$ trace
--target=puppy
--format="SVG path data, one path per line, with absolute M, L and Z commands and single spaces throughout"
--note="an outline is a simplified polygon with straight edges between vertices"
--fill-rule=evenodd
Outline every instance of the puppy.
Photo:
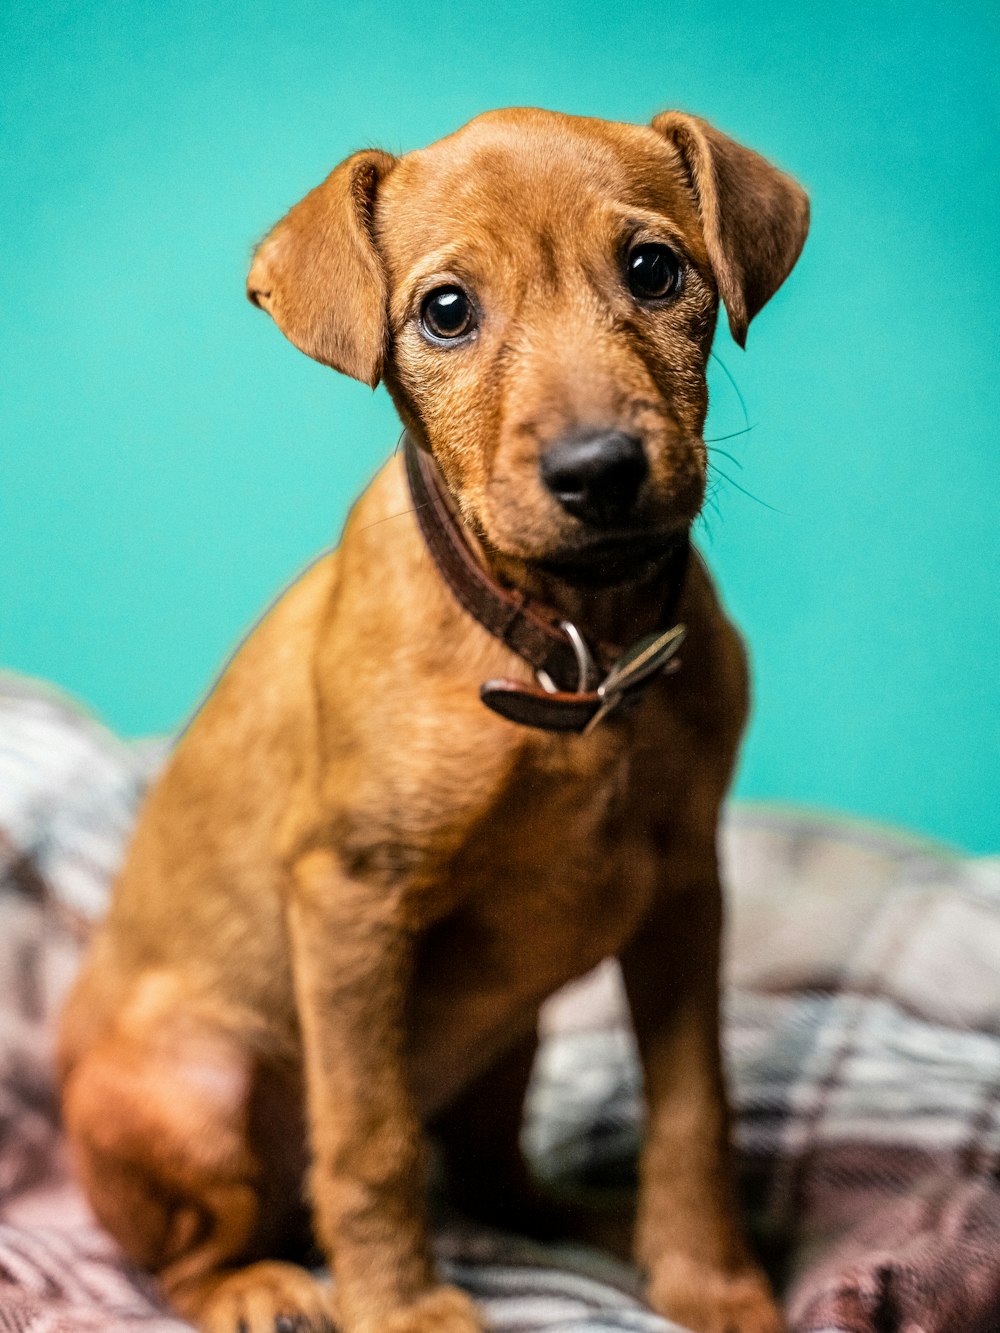
M 706 367 L 721 297 L 736 341 L 792 268 L 805 238 L 809 208 L 801 188 L 762 159 L 691 116 L 665 112 L 646 128 L 525 109 L 488 113 L 432 147 L 400 157 L 359 151 L 290 211 L 256 251 L 248 294 L 307 355 L 393 395 L 407 438 L 353 509 L 339 549 L 319 560 L 256 627 L 193 722 L 148 798 L 110 908 L 65 1012 L 60 1049 L 65 1115 L 79 1172 L 96 1214 L 135 1262 L 157 1273 L 172 1307 L 210 1333 L 255 1333 L 336 1326 L 345 1333 L 474 1333 L 483 1323 L 466 1295 L 436 1281 L 424 1221 L 425 1141 L 435 1139 L 450 1186 L 466 1208 L 506 1225 L 553 1229 L 560 1214 L 537 1196 L 517 1144 L 541 1001 L 609 955 L 619 957 L 644 1068 L 647 1117 L 634 1243 L 653 1307 L 699 1333 L 775 1333 L 781 1322 L 765 1280 L 747 1252 L 734 1200 L 718 1039 L 720 898 L 715 829 L 748 706 L 744 652 L 687 537 L 705 494 Z M 335 1277 L 334 1293 L 292 1260 L 312 1234 Z

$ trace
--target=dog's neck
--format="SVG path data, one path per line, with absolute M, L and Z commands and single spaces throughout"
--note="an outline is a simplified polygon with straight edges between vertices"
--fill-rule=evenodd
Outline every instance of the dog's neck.
M 658 552 L 616 572 L 611 579 L 601 577 L 598 571 L 583 571 L 578 577 L 573 569 L 564 571 L 500 553 L 473 535 L 477 554 L 500 583 L 551 609 L 561 619 L 573 623 L 589 642 L 613 644 L 623 648 L 662 626 L 664 605 L 671 591 L 667 584 L 674 575 L 674 548 Z

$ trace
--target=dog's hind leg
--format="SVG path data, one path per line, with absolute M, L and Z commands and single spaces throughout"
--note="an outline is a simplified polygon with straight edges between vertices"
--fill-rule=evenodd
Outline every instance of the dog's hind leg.
M 553 1223 L 520 1146 L 523 1106 L 538 1043 L 533 1031 L 521 1038 L 485 1071 L 474 1078 L 430 1123 L 429 1133 L 439 1149 L 448 1200 L 473 1218 L 502 1228 L 537 1235 L 551 1234 Z
M 561 1191 L 548 1187 L 536 1179 L 521 1145 L 524 1105 L 538 1044 L 534 1029 L 522 1037 L 469 1085 L 431 1122 L 430 1131 L 440 1151 L 447 1199 L 468 1215 L 487 1224 L 543 1240 L 571 1239 L 594 1245 L 625 1258 L 630 1257 L 635 1207 L 634 1190 Z
M 283 1329 L 330 1329 L 329 1291 L 300 1266 L 265 1258 L 287 1252 L 302 1233 L 306 1212 L 300 1196 L 299 1150 L 262 1152 L 259 1133 L 301 1145 L 301 1117 L 296 1115 L 294 1098 L 275 1097 L 276 1077 L 262 1079 L 233 1041 L 220 1034 L 188 1031 L 139 1040 L 119 1035 L 107 1036 L 90 1049 L 67 1074 L 64 1096 L 65 1119 L 80 1177 L 99 1220 L 110 1231 L 131 1260 L 157 1274 L 168 1303 L 208 1333 L 279 1333 Z

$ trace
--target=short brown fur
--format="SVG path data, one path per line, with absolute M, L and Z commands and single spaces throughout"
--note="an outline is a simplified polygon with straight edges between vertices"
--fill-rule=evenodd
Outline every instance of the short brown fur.
M 530 670 L 459 608 L 424 548 L 396 456 L 354 507 L 338 550 L 320 560 L 276 605 L 242 648 L 182 739 L 147 800 L 109 912 L 66 1009 L 60 1045 L 65 1114 L 79 1170 L 97 1215 L 134 1259 L 157 1273 L 172 1306 L 212 1333 L 337 1325 L 346 1333 L 473 1333 L 482 1323 L 470 1300 L 435 1279 L 424 1226 L 424 1130 L 429 1127 L 462 1205 L 505 1224 L 556 1230 L 576 1213 L 540 1196 L 521 1160 L 516 1138 L 540 1003 L 609 954 L 620 958 L 645 1070 L 648 1119 L 634 1240 L 654 1308 L 703 1333 L 774 1333 L 781 1325 L 765 1280 L 748 1255 L 734 1204 L 718 1043 L 719 886 L 715 829 L 748 707 L 744 652 L 699 559 L 692 564 L 678 614 L 688 627 L 681 671 L 649 688 L 638 707 L 579 737 L 521 728 L 488 712 L 476 692 L 487 676 L 530 680 Z M 696 118 L 668 112 L 646 129 L 524 109 L 489 114 L 421 153 L 356 153 L 285 217 L 258 250 L 247 290 L 304 352 L 371 384 L 384 377 L 406 427 L 433 456 L 470 539 L 498 578 L 544 599 L 593 638 L 627 645 L 655 625 L 663 596 L 655 551 L 607 563 L 582 523 L 559 507 L 538 479 L 543 450 L 578 430 L 621 429 L 641 438 L 650 466 L 632 522 L 636 534 L 678 532 L 696 516 L 705 488 L 705 369 L 721 294 L 736 338 L 789 272 L 805 238 L 808 205 L 796 184 Z M 642 309 L 622 281 L 623 250 L 637 238 L 669 242 L 684 258 L 684 285 L 675 301 Z M 421 298 L 448 281 L 474 292 L 480 326 L 461 346 L 433 346 L 420 330 Z M 336 1276 L 336 1299 L 293 1260 L 311 1232 Z

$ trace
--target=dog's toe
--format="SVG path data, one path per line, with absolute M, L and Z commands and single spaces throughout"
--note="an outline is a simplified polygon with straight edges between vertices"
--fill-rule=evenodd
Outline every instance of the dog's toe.
M 171 1302 L 205 1333 L 333 1333 L 329 1289 L 297 1265 L 275 1262 L 263 1262 L 226 1274 L 218 1274 L 170 1292 Z
M 280 1314 L 275 1317 L 274 1326 L 274 1333 L 334 1333 L 334 1325 L 331 1319 L 325 1315 L 321 1316 L 318 1320 L 301 1314 L 291 1315 Z
M 441 1284 L 425 1292 L 410 1305 L 393 1313 L 384 1323 L 384 1333 L 483 1333 L 483 1322 L 470 1298 L 457 1288 Z
M 754 1270 L 730 1274 L 675 1259 L 654 1275 L 649 1294 L 650 1302 L 657 1311 L 696 1333 L 784 1333 L 785 1325 L 763 1275 Z

